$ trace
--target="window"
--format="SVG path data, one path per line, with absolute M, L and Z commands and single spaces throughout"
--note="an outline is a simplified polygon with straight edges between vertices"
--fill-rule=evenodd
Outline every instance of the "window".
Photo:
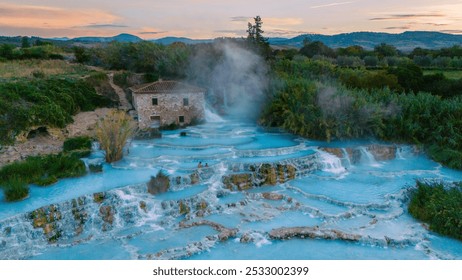
M 179 116 L 179 123 L 184 123 L 184 116 Z
M 158 98 L 152 98 L 152 105 L 154 106 L 158 105 Z
M 183 106 L 189 106 L 189 98 L 183 98 Z

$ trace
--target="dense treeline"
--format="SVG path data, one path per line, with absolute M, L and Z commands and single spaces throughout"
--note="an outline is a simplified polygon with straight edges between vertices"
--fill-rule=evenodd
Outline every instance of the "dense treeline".
M 127 70 L 140 73 L 148 73 L 156 77 L 169 78 L 185 78 L 185 71 L 191 51 L 191 47 L 181 43 L 176 43 L 166 46 L 146 41 L 136 43 L 128 43 L 114 42 L 110 43 L 106 46 L 99 46 L 90 48 L 80 47 L 74 47 L 74 54 L 78 62 L 106 68 L 112 70 Z
M 64 52 L 59 48 L 48 43 L 48 44 L 41 43 L 38 45 L 21 48 L 15 46 L 10 44 L 4 44 L 0 45 L 0 61 L 10 60 L 25 59 L 64 59 L 63 55 L 60 53 Z
M 462 240 L 462 218 L 461 214 L 462 204 L 462 185 L 461 183 L 445 186 L 445 184 L 440 182 L 427 182 L 417 181 L 417 189 L 414 190 L 411 195 L 411 199 L 408 207 L 409 213 L 416 218 L 429 224 L 430 230 Z
M 35 126 L 48 125 L 56 127 L 63 127 L 72 121 L 72 116 L 80 111 L 86 111 L 93 110 L 97 107 L 102 107 L 111 105 L 111 101 L 105 97 L 97 94 L 93 86 L 90 82 L 84 80 L 62 79 L 37 79 L 33 80 L 22 80 L 11 82 L 5 82 L 0 84 L 0 90 L 1 94 L 0 103 L 0 144 L 11 144 L 19 133 L 26 130 L 30 127 Z
M 283 60 L 273 63 L 274 76 L 271 91 L 272 100 L 268 104 L 261 117 L 261 123 L 270 126 L 280 126 L 292 132 L 306 137 L 325 140 L 372 137 L 384 140 L 406 142 L 424 145 L 432 158 L 453 168 L 462 168 L 462 98 L 458 97 L 444 99 L 428 93 L 405 93 L 394 91 L 387 87 L 382 88 L 364 89 L 350 88 L 342 84 L 338 79 L 341 74 L 338 68 L 328 62 L 305 59 L 306 60 Z
M 403 62 L 413 62 L 420 67 L 425 68 L 448 69 L 462 69 L 462 47 L 457 45 L 449 48 L 445 48 L 434 50 L 419 48 L 415 48 L 412 52 L 408 53 L 401 52 L 394 46 L 383 43 L 377 46 L 372 50 L 367 50 L 360 46 L 352 46 L 344 48 L 333 49 L 319 41 L 310 42 L 305 40 L 303 47 L 299 50 L 299 54 L 303 55 L 310 58 L 318 58 L 323 57 L 328 59 L 333 63 L 343 67 L 350 67 L 354 68 L 364 66 L 371 68 L 380 68 L 393 67 Z

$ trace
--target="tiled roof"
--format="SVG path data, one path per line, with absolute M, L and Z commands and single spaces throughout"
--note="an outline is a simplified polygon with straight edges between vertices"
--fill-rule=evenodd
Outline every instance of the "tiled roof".
M 146 93 L 182 93 L 186 92 L 191 93 L 196 93 L 205 92 L 205 89 L 190 85 L 181 82 L 175 81 L 158 81 L 154 82 L 133 87 L 131 89 L 133 93 L 141 94 Z

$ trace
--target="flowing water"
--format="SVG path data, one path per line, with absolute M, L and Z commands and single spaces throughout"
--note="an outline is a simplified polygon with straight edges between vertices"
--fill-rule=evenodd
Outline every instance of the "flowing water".
M 328 143 L 311 141 L 276 131 L 266 131 L 252 124 L 239 121 L 224 120 L 211 114 L 213 122 L 181 130 L 165 132 L 161 139 L 133 141 L 128 148 L 124 159 L 111 165 L 104 164 L 103 173 L 92 173 L 81 178 L 66 179 L 46 188 L 32 186 L 29 199 L 14 203 L 6 203 L 0 193 L 0 259 L 462 259 L 462 242 L 434 234 L 407 213 L 409 191 L 415 184 L 415 179 L 461 181 L 462 173 L 444 168 L 407 146 L 381 145 L 373 145 L 367 142 L 344 142 Z M 170 176 L 170 191 L 155 195 L 147 193 L 146 182 L 161 169 Z M 103 154 L 96 149 L 86 162 L 102 161 Z M 384 146 L 389 156 L 383 156 Z M 186 136 L 180 136 L 180 132 L 186 132 Z M 199 161 L 204 166 L 198 169 Z

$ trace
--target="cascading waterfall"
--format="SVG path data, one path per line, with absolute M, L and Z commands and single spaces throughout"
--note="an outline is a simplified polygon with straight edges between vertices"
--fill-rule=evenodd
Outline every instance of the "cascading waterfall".
M 336 156 L 323 151 L 318 151 L 321 160 L 322 170 L 328 172 L 336 174 L 341 174 L 345 172 L 346 172 L 346 170 L 342 163 L 341 159 L 340 159 Z
M 392 158 L 378 162 L 373 158 L 376 151 L 369 146 L 352 147 L 353 143 L 339 143 L 340 148 L 319 149 L 286 134 L 265 131 L 251 124 L 226 121 L 219 121 L 184 129 L 187 136 L 179 137 L 179 131 L 167 131 L 163 138 L 146 141 L 133 141 L 130 145 L 130 154 L 121 161 L 110 165 L 105 163 L 103 172 L 79 178 L 62 180 L 55 185 L 44 189 L 31 185 L 31 198 L 12 204 L 0 201 L 0 259 L 295 259 L 462 259 L 462 242 L 434 235 L 407 214 L 407 196 L 416 176 L 437 179 L 443 177 L 460 182 L 462 173 L 447 169 L 406 147 L 404 159 Z M 170 170 L 170 191 L 154 195 L 147 193 L 146 182 L 161 169 Z M 89 161 L 102 162 L 103 156 L 96 148 Z
M 363 164 L 375 167 L 379 167 L 380 165 L 375 159 L 373 155 L 364 147 L 359 147 L 359 150 L 361 155 L 360 162 Z
M 208 104 L 206 104 L 205 109 L 205 118 L 207 122 L 216 123 L 222 122 L 225 120 L 217 114 L 213 112 L 213 111 Z

